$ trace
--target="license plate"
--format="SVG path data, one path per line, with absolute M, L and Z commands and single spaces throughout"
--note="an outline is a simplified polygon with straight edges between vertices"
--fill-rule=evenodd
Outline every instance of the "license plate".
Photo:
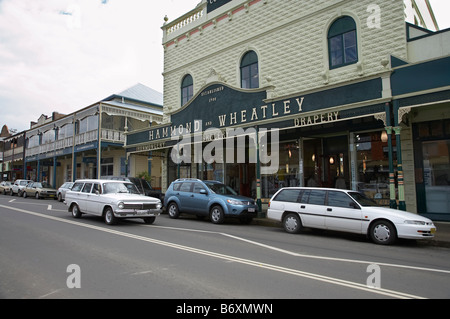
M 436 232 L 436 228 L 431 228 L 430 230 L 431 234 L 435 234 Z
M 248 212 L 255 212 L 255 208 L 248 208 Z

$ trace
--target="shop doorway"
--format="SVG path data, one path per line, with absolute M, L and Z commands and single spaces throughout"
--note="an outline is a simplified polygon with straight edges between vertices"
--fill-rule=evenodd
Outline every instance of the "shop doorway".
M 415 160 L 415 173 L 417 197 L 417 207 L 420 214 L 432 219 L 440 221 L 450 221 L 450 120 L 439 120 L 437 121 L 418 123 L 413 126 L 414 138 Z
M 240 195 L 252 198 L 256 198 L 256 164 L 250 163 L 246 163 L 236 164 L 232 163 L 226 165 L 226 169 L 225 184 L 229 186 L 235 190 Z
M 304 171 L 304 185 L 311 187 L 323 187 L 334 188 L 349 189 L 350 185 L 350 181 L 348 147 L 348 135 L 343 136 L 306 139 L 303 141 Z

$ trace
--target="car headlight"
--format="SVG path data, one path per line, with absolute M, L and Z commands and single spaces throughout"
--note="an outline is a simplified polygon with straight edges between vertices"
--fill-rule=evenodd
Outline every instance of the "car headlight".
M 119 209 L 124 209 L 125 205 L 123 202 L 119 202 L 118 205 Z
M 245 204 L 241 201 L 233 199 L 227 199 L 227 202 L 232 205 L 243 205 Z
M 423 221 L 411 220 L 405 220 L 404 222 L 405 224 L 416 225 L 425 225 L 427 224 Z
M 161 209 L 162 208 L 162 204 L 160 201 L 156 206 L 157 209 Z

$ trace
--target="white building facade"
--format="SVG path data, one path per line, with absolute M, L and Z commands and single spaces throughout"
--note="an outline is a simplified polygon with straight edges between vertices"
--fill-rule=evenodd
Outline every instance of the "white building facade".
M 382 205 L 397 207 L 417 212 L 420 205 L 416 190 L 417 162 L 423 160 L 414 151 L 414 128 L 412 116 L 428 103 L 435 105 L 446 102 L 448 85 L 445 78 L 429 87 L 413 86 L 403 89 L 404 75 L 425 61 L 436 60 L 446 68 L 447 60 L 439 60 L 449 54 L 447 47 L 422 57 L 414 45 L 423 48 L 424 40 L 444 44 L 448 34 L 424 31 L 405 22 L 405 7 L 402 1 L 379 0 L 289 1 L 257 0 L 203 0 L 194 10 L 163 26 L 164 68 L 164 124 L 149 129 L 137 130 L 128 134 L 127 151 L 130 155 L 155 150 L 162 156 L 162 190 L 178 177 L 192 177 L 221 180 L 240 193 L 257 199 L 263 209 L 269 198 L 281 187 L 309 185 L 350 188 L 364 192 Z M 223 159 L 211 163 L 195 159 L 196 144 L 205 151 L 211 141 L 204 132 L 215 127 L 222 132 L 223 144 L 228 139 L 226 129 L 277 130 L 280 144 L 270 151 L 278 154 L 277 171 L 264 174 L 264 162 L 251 160 L 252 146 L 249 139 L 241 149 L 233 148 L 232 152 L 249 154 L 243 162 L 238 162 L 224 152 Z M 192 160 L 179 163 L 173 162 L 172 149 L 179 146 L 179 135 L 185 132 L 191 135 Z M 255 150 L 266 147 L 258 136 Z M 425 32 L 418 37 L 409 37 L 410 33 Z M 440 96 L 431 97 L 426 94 L 440 92 Z M 202 139 L 195 141 L 195 136 L 202 133 Z

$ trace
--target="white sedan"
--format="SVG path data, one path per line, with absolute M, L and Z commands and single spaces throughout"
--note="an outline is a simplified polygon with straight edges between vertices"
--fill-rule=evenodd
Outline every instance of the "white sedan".
M 66 194 L 65 202 L 73 217 L 79 218 L 84 214 L 89 214 L 102 216 L 108 225 L 115 224 L 119 219 L 126 218 L 142 218 L 145 223 L 152 224 L 156 218 L 162 211 L 162 204 L 159 199 L 141 195 L 134 184 L 126 181 L 98 180 L 78 180 Z
M 294 187 L 280 189 L 270 200 L 267 216 L 268 218 L 282 222 L 285 230 L 290 233 L 298 233 L 304 227 L 364 234 L 378 244 L 392 244 L 397 238 L 414 239 L 433 239 L 436 231 L 436 227 L 431 220 L 420 215 L 378 206 L 374 202 L 358 192 L 346 190 L 319 188 Z

